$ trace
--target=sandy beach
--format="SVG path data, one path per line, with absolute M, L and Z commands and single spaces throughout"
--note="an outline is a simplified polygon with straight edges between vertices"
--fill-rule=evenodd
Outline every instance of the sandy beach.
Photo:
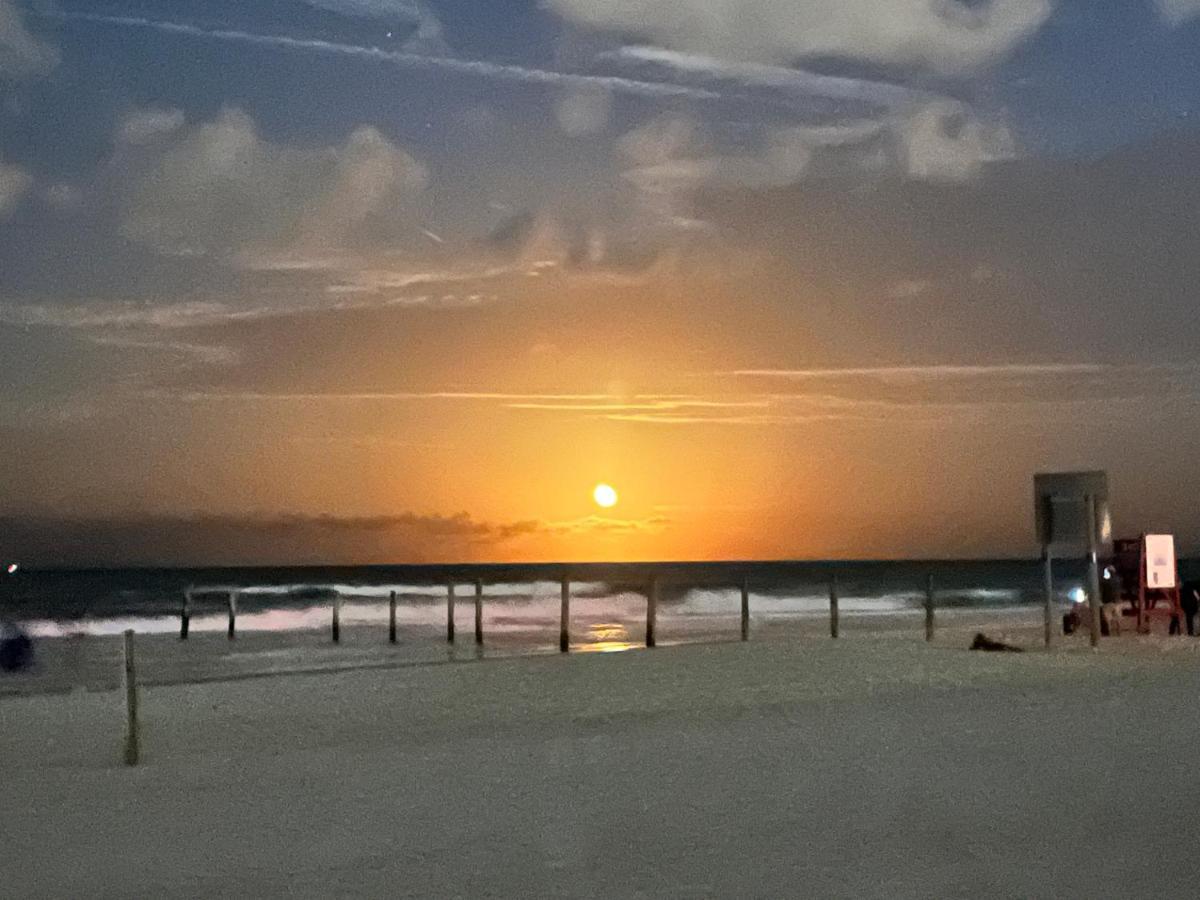
M 1069 896 L 1192 895 L 1200 869 L 1190 843 L 1200 791 L 1194 774 L 1200 659 L 1190 642 L 1130 641 L 1086 653 L 1074 644 L 1051 653 L 983 654 L 882 633 L 869 640 L 776 640 L 667 647 L 626 653 L 528 657 L 154 687 L 142 690 L 143 763 L 132 770 L 119 764 L 124 696 L 115 690 L 0 699 L 0 766 L 4 773 L 3 892 L 28 897 L 377 896 Z

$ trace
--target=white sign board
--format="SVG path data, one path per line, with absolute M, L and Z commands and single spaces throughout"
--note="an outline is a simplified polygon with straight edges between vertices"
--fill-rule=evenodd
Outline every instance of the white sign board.
M 1146 586 L 1152 589 L 1169 589 L 1176 587 L 1176 564 L 1174 540 L 1173 535 L 1157 535 L 1147 534 L 1145 538 Z

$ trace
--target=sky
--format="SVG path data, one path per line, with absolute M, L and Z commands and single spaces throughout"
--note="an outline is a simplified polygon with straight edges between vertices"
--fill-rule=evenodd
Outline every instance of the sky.
M 1041 470 L 1106 469 L 1117 535 L 1164 530 L 1200 550 L 1200 320 L 1200 0 L 344 0 L 0 0 L 0 556 L 40 565 L 354 563 L 445 561 L 991 557 L 1035 555 L 1031 476 Z M 602 481 L 619 491 L 618 505 L 601 510 L 591 492 Z

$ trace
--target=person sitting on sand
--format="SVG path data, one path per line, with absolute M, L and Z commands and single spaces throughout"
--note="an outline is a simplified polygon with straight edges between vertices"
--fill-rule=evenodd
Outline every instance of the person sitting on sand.
M 0 671 L 9 672 L 16 672 L 24 670 L 30 667 L 33 661 L 33 647 L 32 640 L 22 629 L 15 625 L 3 622 L 0 626 Z

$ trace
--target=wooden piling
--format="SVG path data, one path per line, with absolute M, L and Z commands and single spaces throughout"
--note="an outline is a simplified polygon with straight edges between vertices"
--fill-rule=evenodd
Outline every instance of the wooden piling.
M 750 621 L 749 590 L 748 578 L 743 578 L 741 585 L 741 641 L 748 641 L 749 637 Z
M 559 644 L 561 653 L 568 653 L 570 648 L 570 631 L 569 627 L 570 615 L 570 579 L 563 576 L 561 583 L 561 604 Z
M 830 612 L 830 628 L 831 638 L 836 639 L 839 637 L 839 611 L 838 582 L 836 574 L 830 580 L 829 590 Z
M 474 586 L 474 623 L 475 641 L 476 645 L 482 645 L 484 642 L 483 629 L 483 586 L 481 581 L 477 580 Z
M 452 645 L 455 641 L 455 586 L 452 582 L 447 584 L 447 641 Z
M 189 635 L 190 621 L 191 592 L 190 588 L 184 592 L 181 611 L 180 634 L 180 640 L 187 640 Z
M 237 599 L 237 591 L 230 591 L 228 594 L 228 621 L 227 636 L 229 640 L 235 639 L 236 633 Z
M 1054 590 L 1052 558 L 1048 547 L 1043 552 L 1044 605 L 1044 642 L 1046 649 L 1052 646 Z
M 1090 643 L 1093 648 L 1098 647 L 1101 635 L 1101 620 L 1102 610 L 1100 592 L 1095 511 L 1095 498 L 1088 494 L 1085 498 L 1085 509 L 1089 539 L 1088 572 L 1089 587 L 1088 591 L 1091 614 Z
M 935 622 L 935 602 L 934 583 L 933 574 L 927 575 L 925 606 L 925 636 L 927 642 L 932 642 L 934 638 Z
M 140 754 L 140 742 L 138 716 L 138 700 L 136 667 L 134 645 L 134 631 L 130 629 L 124 632 L 124 656 L 123 679 L 125 690 L 127 717 L 127 725 L 124 748 L 124 761 L 127 766 L 138 765 Z
M 397 643 L 397 606 L 396 593 L 394 590 L 390 592 L 389 601 L 389 642 L 393 644 Z
M 647 610 L 645 640 L 645 647 L 650 648 L 656 647 L 656 622 L 659 588 L 658 578 L 652 578 L 647 595 Z

